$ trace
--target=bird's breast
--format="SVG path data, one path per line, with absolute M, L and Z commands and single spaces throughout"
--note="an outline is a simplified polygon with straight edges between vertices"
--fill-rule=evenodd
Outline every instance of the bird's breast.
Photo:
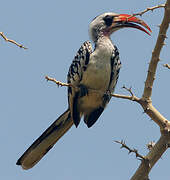
M 110 57 L 105 57 L 99 56 L 101 57 L 96 56 L 92 56 L 87 68 L 83 75 L 82 84 L 83 84 L 89 88 L 96 89 L 94 90 L 106 91 L 108 87 L 110 79 L 111 70 Z

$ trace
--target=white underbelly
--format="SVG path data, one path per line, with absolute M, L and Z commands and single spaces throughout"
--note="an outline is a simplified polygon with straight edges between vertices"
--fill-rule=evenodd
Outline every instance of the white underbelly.
M 84 72 L 82 81 L 80 82 L 87 87 L 88 91 L 88 95 L 80 98 L 79 102 L 79 106 L 82 112 L 84 112 L 88 113 L 98 107 L 103 106 L 103 96 L 106 92 L 108 89 L 109 84 L 110 80 L 110 75 L 111 71 L 110 64 L 102 64 L 100 67 L 100 64 L 96 65 L 97 64 L 90 64 L 85 72 Z
M 101 64 L 103 65 L 99 64 L 89 64 L 89 65 L 86 71 L 84 72 L 82 81 L 81 83 L 87 87 L 90 88 L 101 91 L 106 91 L 108 87 L 110 80 L 110 75 L 111 71 L 110 64 Z

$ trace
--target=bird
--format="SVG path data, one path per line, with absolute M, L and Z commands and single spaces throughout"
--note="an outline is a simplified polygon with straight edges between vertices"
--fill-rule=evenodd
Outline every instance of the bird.
M 89 33 L 92 43 L 89 41 L 84 42 L 81 46 L 74 58 L 69 68 L 67 79 L 68 84 L 74 85 L 68 87 L 68 107 L 66 111 L 59 117 L 57 119 L 50 127 L 46 129 L 38 139 L 34 141 L 32 145 L 26 150 L 16 163 L 26 170 L 31 168 L 39 162 L 42 158 L 54 145 L 72 126 L 74 124 L 77 128 L 81 119 L 84 118 L 84 121 L 88 128 L 92 127 L 98 119 L 103 112 L 109 102 L 111 98 L 111 94 L 114 92 L 118 79 L 121 66 L 121 61 L 120 61 L 118 48 L 114 45 L 110 37 L 114 32 L 123 28 L 135 28 L 141 30 L 149 35 L 152 31 L 146 23 L 140 19 L 134 16 L 127 14 L 119 14 L 111 12 L 107 12 L 97 16 L 92 20 L 89 26 Z M 92 48 L 94 43 L 94 49 Z

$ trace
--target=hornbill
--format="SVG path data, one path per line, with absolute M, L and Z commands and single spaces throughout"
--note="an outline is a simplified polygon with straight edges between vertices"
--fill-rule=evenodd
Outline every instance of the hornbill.
M 111 93 L 113 93 L 119 76 L 119 72 L 121 65 L 119 57 L 119 53 L 117 48 L 112 42 L 110 38 L 111 34 L 116 31 L 123 28 L 129 27 L 138 29 L 150 35 L 151 30 L 145 22 L 133 16 L 126 14 L 118 14 L 110 12 L 99 15 L 94 18 L 90 24 L 89 29 L 89 33 L 92 40 L 95 46 L 93 51 L 92 46 L 89 41 L 84 42 L 78 51 L 71 64 L 67 77 L 67 81 L 78 88 L 68 87 L 68 109 L 48 128 L 46 130 L 24 153 L 18 160 L 16 164 L 21 165 L 23 169 L 29 169 L 33 167 L 53 146 L 71 127 L 74 124 L 77 128 L 79 124 L 82 117 L 84 117 L 84 121 L 89 129 L 94 124 L 105 109 L 111 98 Z M 144 26 L 147 30 L 143 29 Z

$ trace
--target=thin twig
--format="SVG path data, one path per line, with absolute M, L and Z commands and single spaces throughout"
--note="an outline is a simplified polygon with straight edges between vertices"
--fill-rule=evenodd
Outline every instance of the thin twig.
M 56 83 L 58 87 L 61 86 L 61 87 L 64 86 L 69 87 L 78 88 L 72 85 L 73 84 L 64 83 L 60 81 L 58 81 L 54 78 L 48 77 L 50 76 L 45 76 L 45 78 L 47 81 L 51 81 L 55 83 L 55 85 Z
M 145 13 L 149 11 L 152 11 L 159 8 L 165 8 L 165 4 L 161 4 L 159 5 L 147 8 L 144 10 L 138 13 L 135 13 L 131 15 L 131 16 L 126 19 L 128 19 L 135 16 L 141 16 Z
M 13 40 L 9 39 L 5 36 L 3 32 L 0 32 L 0 36 L 6 41 L 14 44 L 19 47 L 25 49 L 29 49 L 27 48 Z
M 131 153 L 135 153 L 137 159 L 141 160 L 145 160 L 143 161 L 147 160 L 146 157 L 139 154 L 137 149 L 132 149 L 126 145 L 125 141 L 121 140 L 122 141 L 115 141 L 116 143 L 121 144 L 121 147 L 119 148 L 124 148 L 128 150 L 129 152 L 128 151 L 129 155 Z

